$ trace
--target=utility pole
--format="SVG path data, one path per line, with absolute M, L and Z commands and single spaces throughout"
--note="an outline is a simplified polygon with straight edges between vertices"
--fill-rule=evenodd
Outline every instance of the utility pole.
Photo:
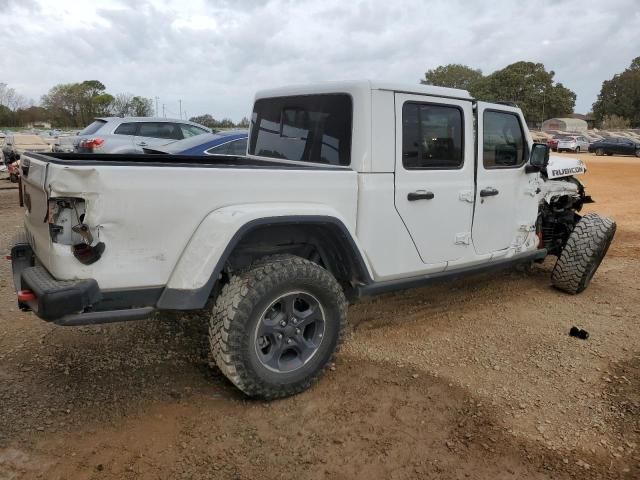
M 166 118 L 165 108 L 165 104 L 163 102 L 162 107 L 163 117 Z
M 180 118 L 182 121 L 182 110 L 181 99 L 179 99 L 179 112 Z
M 158 102 L 159 98 L 158 96 L 155 96 L 156 107 L 155 112 L 156 117 L 159 116 Z

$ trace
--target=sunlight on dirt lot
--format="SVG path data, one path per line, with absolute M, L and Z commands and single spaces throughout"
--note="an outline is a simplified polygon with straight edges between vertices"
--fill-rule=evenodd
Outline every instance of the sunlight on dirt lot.
M 640 478 L 640 194 L 640 159 L 581 155 L 590 169 L 583 181 L 596 202 L 587 209 L 616 218 L 618 231 L 612 247 L 589 288 L 580 296 L 570 296 L 550 288 L 551 259 L 530 271 L 510 271 L 367 300 L 350 308 L 351 333 L 334 367 L 313 389 L 293 398 L 268 403 L 246 399 L 208 364 L 201 316 L 164 316 L 148 321 L 92 327 L 56 327 L 16 309 L 8 261 L 0 263 L 0 480 L 37 478 L 52 479 L 206 479 L 377 479 L 445 478 L 449 479 Z M 0 244 L 6 245 L 22 222 L 16 192 L 0 179 Z M 587 329 L 591 336 L 586 342 L 567 336 L 572 325 Z

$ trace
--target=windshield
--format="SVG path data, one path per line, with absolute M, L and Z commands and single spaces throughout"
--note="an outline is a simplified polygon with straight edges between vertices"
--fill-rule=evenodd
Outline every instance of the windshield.
M 185 151 L 195 147 L 219 140 L 219 143 L 223 143 L 225 138 L 231 140 L 238 135 L 246 134 L 246 132 L 237 131 L 239 132 L 225 132 L 225 134 L 213 134 L 207 133 L 188 138 L 165 146 L 163 150 L 169 153 L 177 153 Z
M 95 120 L 78 134 L 81 135 L 91 135 L 95 133 L 105 124 L 107 124 L 105 120 L 96 119 L 98 120 Z

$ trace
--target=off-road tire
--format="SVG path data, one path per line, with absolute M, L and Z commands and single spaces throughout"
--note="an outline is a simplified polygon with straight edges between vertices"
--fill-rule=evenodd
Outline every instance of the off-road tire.
M 602 217 L 594 213 L 588 213 L 578 221 L 557 261 L 552 273 L 552 283 L 554 287 L 571 294 L 578 294 L 585 290 L 606 254 L 616 231 L 616 222 L 606 217 Z
M 315 263 L 294 255 L 274 255 L 259 260 L 246 270 L 232 277 L 223 288 L 214 305 L 209 324 L 209 338 L 212 357 L 223 374 L 238 388 L 247 395 L 269 400 L 297 394 L 309 388 L 324 372 L 333 359 L 342 341 L 346 326 L 347 304 L 342 288 L 331 273 Z M 298 369 L 290 372 L 277 372 L 268 370 L 257 360 L 255 330 L 263 312 L 275 299 L 287 292 L 305 290 L 317 298 L 326 316 L 324 336 L 317 351 L 308 362 Z

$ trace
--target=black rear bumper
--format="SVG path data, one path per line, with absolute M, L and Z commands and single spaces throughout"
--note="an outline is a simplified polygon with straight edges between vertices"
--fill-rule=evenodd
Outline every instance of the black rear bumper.
M 39 318 L 61 325 L 82 325 L 114 322 L 147 318 L 154 309 L 150 307 L 129 308 L 110 310 L 102 310 L 93 308 L 102 301 L 104 296 L 96 280 L 92 279 L 70 280 L 57 280 L 42 266 L 38 264 L 36 257 L 24 233 L 20 233 L 14 240 L 11 249 L 11 257 L 14 286 L 18 295 L 18 307 L 24 311 L 33 311 Z

